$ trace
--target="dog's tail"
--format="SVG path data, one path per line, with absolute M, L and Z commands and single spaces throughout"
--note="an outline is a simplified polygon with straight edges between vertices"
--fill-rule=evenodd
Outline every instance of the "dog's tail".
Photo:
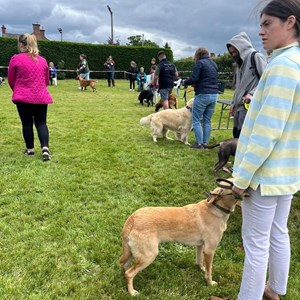
M 221 143 L 216 143 L 218 144 L 208 145 L 204 145 L 204 148 L 208 149 L 212 149 L 216 147 L 220 146 Z
M 129 268 L 133 255 L 131 249 L 131 248 L 129 245 L 129 236 L 132 229 L 134 223 L 134 219 L 133 216 L 130 216 L 126 221 L 123 228 L 122 235 L 122 254 L 119 261 L 122 267 L 126 270 Z
M 147 116 L 140 119 L 140 125 L 146 125 L 150 124 L 153 114 L 151 114 Z

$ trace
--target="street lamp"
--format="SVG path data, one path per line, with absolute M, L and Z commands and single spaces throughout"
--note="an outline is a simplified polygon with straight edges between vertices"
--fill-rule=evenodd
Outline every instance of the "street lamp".
M 145 42 L 144 34 L 142 34 L 142 46 L 144 46 L 144 40 Z
M 58 30 L 61 36 L 61 42 L 62 40 L 62 30 L 63 32 L 62 28 L 58 28 Z
M 113 39 L 114 41 L 113 36 L 113 13 L 109 5 L 107 5 L 107 7 L 110 13 L 111 17 L 111 42 L 113 45 Z

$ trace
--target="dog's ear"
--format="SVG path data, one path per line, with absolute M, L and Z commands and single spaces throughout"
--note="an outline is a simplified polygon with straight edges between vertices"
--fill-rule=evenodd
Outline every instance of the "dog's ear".
M 210 192 L 207 199 L 208 202 L 211 203 L 215 202 L 220 196 L 221 192 L 221 189 L 214 189 L 216 190 L 210 191 Z

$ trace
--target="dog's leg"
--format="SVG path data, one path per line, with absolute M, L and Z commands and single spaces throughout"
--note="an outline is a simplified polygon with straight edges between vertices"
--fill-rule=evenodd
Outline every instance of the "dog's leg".
M 169 130 L 168 129 L 164 127 L 162 130 L 162 134 L 163 138 L 170 140 L 174 140 L 172 138 L 168 137 L 168 132 Z
M 181 135 L 181 139 L 180 139 L 185 145 L 189 145 L 188 140 L 188 134 L 186 133 L 182 133 Z
M 204 249 L 204 260 L 205 274 L 205 278 L 207 281 L 208 285 L 217 285 L 217 282 L 213 281 L 212 278 L 212 266 L 214 254 L 214 251 L 212 250 L 206 252 Z
M 127 285 L 128 291 L 130 295 L 135 296 L 139 294 L 139 292 L 138 291 L 134 289 L 133 284 L 134 277 L 138 274 L 137 273 L 141 271 L 151 264 L 155 259 L 158 253 L 158 242 L 153 241 L 139 240 L 139 243 L 135 244 L 134 251 L 132 250 L 134 254 L 134 257 L 136 261 L 135 265 L 130 268 L 125 272 L 125 276 L 127 281 Z
M 218 176 L 218 172 L 221 168 L 225 166 L 229 159 L 230 154 L 228 155 L 221 150 L 223 149 L 219 148 L 218 155 L 219 161 L 215 164 L 214 169 L 214 175 L 217 176 Z
M 127 271 L 130 267 L 131 262 L 132 258 L 132 254 L 131 251 L 130 246 L 129 246 L 127 241 L 123 240 L 122 245 L 122 254 L 120 258 L 120 263 L 124 270 Z
M 150 126 L 153 140 L 153 142 L 157 142 L 157 137 L 162 133 L 163 127 L 159 122 L 154 122 L 156 121 L 152 119 L 151 122 Z
M 203 243 L 202 245 L 198 245 L 196 248 L 196 265 L 203 271 L 205 271 L 204 262 L 203 247 Z

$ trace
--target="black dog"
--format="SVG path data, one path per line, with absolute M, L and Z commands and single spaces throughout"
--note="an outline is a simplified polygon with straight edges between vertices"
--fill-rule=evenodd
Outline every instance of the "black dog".
M 147 105 L 148 108 L 151 104 L 153 107 L 153 92 L 150 90 L 144 90 L 142 91 L 141 91 L 138 97 L 138 101 L 139 100 L 141 105 L 144 105 L 144 100 L 146 101 Z
M 236 138 L 231 138 L 213 145 L 204 145 L 205 148 L 210 149 L 219 146 L 218 155 L 219 160 L 214 166 L 214 175 L 217 176 L 220 169 L 225 166 L 229 159 L 230 155 L 235 156 L 237 145 L 238 139 Z

